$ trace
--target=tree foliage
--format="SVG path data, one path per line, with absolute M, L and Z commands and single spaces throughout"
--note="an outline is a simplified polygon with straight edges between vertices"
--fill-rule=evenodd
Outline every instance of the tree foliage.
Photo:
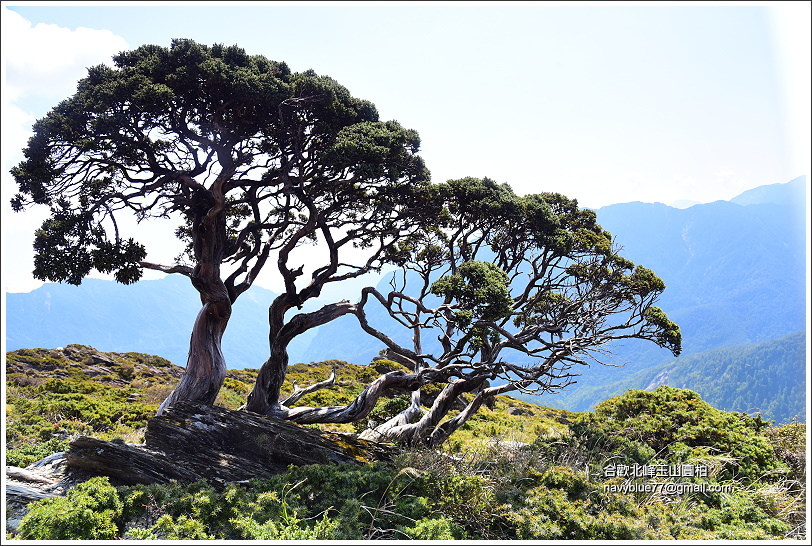
M 193 329 L 186 376 L 167 403 L 184 398 L 212 403 L 221 385 L 226 367 L 219 346 L 236 298 L 249 288 L 273 252 L 286 292 L 271 313 L 272 337 L 285 325 L 284 312 L 319 294 L 323 284 L 357 276 L 377 266 L 381 251 L 407 227 L 415 211 L 409 207 L 426 187 L 429 174 L 417 153 L 420 137 L 394 121 L 381 122 L 373 103 L 355 98 L 333 79 L 308 71 L 293 73 L 286 64 L 248 53 L 236 46 L 204 46 L 189 40 L 174 40 L 170 48 L 147 45 L 115 55 L 113 68 L 102 65 L 90 68 L 73 96 L 61 102 L 34 125 L 34 134 L 24 152 L 26 159 L 11 171 L 20 188 L 12 203 L 17 212 L 33 204 L 49 205 L 52 214 L 36 233 L 35 277 L 78 284 L 93 269 L 112 273 L 124 284 L 139 280 L 143 267 L 189 276 L 204 304 Z M 179 216 L 176 235 L 187 243 L 186 253 L 174 265 L 145 262 L 146 250 L 136 239 L 120 233 L 121 215 L 134 215 L 138 221 Z M 295 285 L 303 270 L 293 250 L 314 240 L 325 243 L 329 254 L 304 288 Z M 365 264 L 344 263 L 339 252 L 355 246 L 370 249 Z
M 579 208 L 576 201 L 551 192 L 517 197 L 508 186 L 488 179 L 464 178 L 437 186 L 445 207 L 438 223 L 401 242 L 396 258 L 404 273 L 395 276 L 387 293 L 371 288 L 365 289 L 356 314 L 363 328 L 408 362 L 414 373 L 425 382 L 445 384 L 445 389 L 426 413 L 418 409 L 416 395 L 410 408 L 367 435 L 371 437 L 394 437 L 414 442 L 440 443 L 469 418 L 488 397 L 508 391 L 554 392 L 570 385 L 577 373 L 572 367 L 601 359 L 612 342 L 632 338 L 647 339 L 677 355 L 682 351 L 679 328 L 654 304 L 666 285 L 651 271 L 620 256 L 610 234 L 597 225 L 595 212 Z M 397 323 L 413 332 L 411 347 L 396 343 L 393 336 L 369 322 L 366 308 L 379 304 Z M 467 391 L 477 394 L 465 410 L 441 424 L 453 401 Z

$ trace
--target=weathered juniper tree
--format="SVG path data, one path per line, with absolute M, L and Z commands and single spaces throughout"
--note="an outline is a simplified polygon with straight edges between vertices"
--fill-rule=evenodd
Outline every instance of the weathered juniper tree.
M 594 213 L 555 193 L 521 197 L 489 180 L 463 179 L 433 186 L 418 154 L 419 136 L 392 121 L 381 122 L 372 103 L 354 98 L 332 79 L 310 72 L 292 73 L 286 65 L 248 54 L 238 47 L 206 46 L 178 39 L 169 48 L 146 46 L 115 56 L 115 67 L 97 66 L 78 85 L 77 92 L 36 122 L 22 162 L 11 171 L 20 188 L 11 203 L 17 212 L 33 205 L 49 205 L 51 214 L 35 235 L 35 277 L 78 284 L 93 269 L 113 274 L 123 284 L 137 281 L 145 268 L 187 275 L 200 296 L 202 306 L 193 326 L 185 375 L 158 411 L 181 400 L 213 404 L 227 371 L 220 345 L 235 301 L 271 263 L 285 287 L 269 308 L 269 352 L 244 409 L 301 423 L 351 422 L 364 418 L 388 388 L 413 391 L 410 408 L 364 435 L 426 445 L 439 445 L 493 395 L 514 390 L 548 392 L 564 388 L 575 374 L 570 368 L 601 356 L 616 341 L 632 338 L 648 339 L 679 354 L 680 330 L 654 304 L 665 286 L 655 274 L 619 256 L 609 234 L 597 225 Z M 292 407 L 305 392 L 331 385 L 328 379 L 281 400 L 280 393 L 288 367 L 288 346 L 296 336 L 348 314 L 412 369 L 382 374 L 347 407 Z M 186 251 L 172 264 L 148 263 L 145 247 L 123 229 L 123 216 L 140 221 L 170 217 L 178 222 L 174 235 L 187 244 Z M 357 298 L 327 304 L 312 312 L 302 306 L 320 296 L 324 287 L 378 270 L 388 263 L 400 267 L 386 294 L 368 286 Z M 412 332 L 409 346 L 394 341 L 403 337 L 370 319 L 370 306 L 378 306 L 396 323 Z M 427 384 L 444 385 L 428 412 L 420 406 L 420 389 Z M 452 403 L 466 393 L 474 394 L 462 412 L 447 420 Z
M 576 201 L 551 193 L 519 197 L 507 186 L 468 177 L 433 186 L 430 202 L 436 207 L 437 198 L 442 205 L 420 229 L 402 237 L 381 256 L 399 267 L 386 293 L 372 287 L 364 288 L 358 303 L 340 302 L 330 313 L 355 314 L 362 329 L 382 342 L 383 347 L 411 368 L 411 373 L 396 371 L 382 375 L 361 392 L 351 404 L 341 407 L 289 407 L 305 392 L 332 385 L 329 380 L 299 391 L 280 403 L 278 393 L 281 382 L 274 383 L 267 405 L 256 409 L 300 423 L 345 423 L 363 419 L 389 387 L 412 391 L 410 406 L 388 421 L 362 434 L 365 438 L 433 446 L 441 444 L 494 395 L 514 391 L 540 393 L 555 392 L 571 384 L 578 371 L 572 367 L 598 361 L 610 351 L 613 343 L 632 338 L 649 340 L 677 355 L 682 351 L 680 329 L 654 304 L 666 286 L 653 272 L 620 256 L 610 234 L 597 225 L 595 212 L 578 208 Z M 427 411 L 421 407 L 421 387 L 428 384 L 443 386 Z M 390 320 L 373 325 L 368 310 L 377 305 Z M 454 404 L 467 392 L 471 398 L 454 418 L 448 418 Z M 403 337 L 391 325 L 411 331 L 410 345 L 396 342 Z
M 397 124 L 356 125 L 341 133 L 330 151 L 337 156 L 316 164 L 306 164 L 301 167 L 301 179 L 310 181 L 305 189 L 289 192 L 285 208 L 301 211 L 301 219 L 290 222 L 284 245 L 278 250 L 277 270 L 284 282 L 284 289 L 269 307 L 269 357 L 262 366 L 244 409 L 285 419 L 298 418 L 298 422 L 324 422 L 337 408 L 299 409 L 293 413 L 287 406 L 314 389 L 329 385 L 330 381 L 299 390 L 282 402 L 279 395 L 288 367 L 288 345 L 295 337 L 344 315 L 355 312 L 356 306 L 348 299 L 325 305 L 315 311 L 298 313 L 287 319 L 286 313 L 319 296 L 324 285 L 361 276 L 390 262 L 400 240 L 417 232 L 427 223 L 433 222 L 439 210 L 436 191 L 427 184 L 427 174 L 421 160 L 412 154 L 418 148 L 416 134 L 399 131 Z M 292 251 L 307 238 L 318 241 L 317 254 L 310 253 L 307 264 L 299 263 L 297 269 L 292 267 Z M 341 251 L 349 247 L 362 250 L 364 258 L 354 257 L 354 263 L 343 262 Z M 394 374 L 385 378 L 386 385 L 403 384 L 403 379 Z M 333 417 L 332 421 L 347 422 L 349 414 L 341 407 L 341 417 Z M 309 277 L 303 274 L 305 264 L 311 271 Z
M 248 406 L 270 414 L 287 361 L 285 347 L 290 338 L 343 312 L 342 303 L 295 317 L 286 325 L 285 312 L 318 295 L 324 284 L 360 275 L 379 265 L 389 246 L 420 219 L 408 205 L 424 199 L 429 175 L 417 153 L 419 136 L 394 122 L 380 122 L 373 103 L 357 99 L 332 79 L 310 72 L 294 73 L 284 64 L 249 55 L 236 46 L 204 46 L 189 40 L 174 40 L 170 48 L 149 45 L 116 55 L 114 69 L 103 65 L 90 68 L 74 94 L 36 122 L 22 162 L 11 170 L 20 190 L 11 202 L 16 212 L 33 205 L 48 205 L 52 213 L 35 235 L 35 276 L 40 279 L 77 284 L 93 269 L 112 274 L 122 283 L 136 282 L 145 268 L 186 275 L 199 293 L 202 306 L 193 326 L 186 371 L 180 383 L 158 411 L 179 400 L 213 403 L 227 371 L 220 344 L 235 300 L 251 286 L 259 272 L 274 257 L 287 289 L 270 308 L 271 354 Z M 187 252 L 171 264 L 150 263 L 137 235 L 120 232 L 123 215 L 134 215 L 139 222 L 155 218 L 178 218 L 176 236 L 188 243 Z M 289 261 L 295 248 L 314 239 L 327 245 L 329 257 L 324 265 L 311 272 L 311 283 L 297 291 L 295 282 L 302 269 Z M 345 264 L 339 260 L 339 251 L 354 245 L 370 250 L 363 264 Z
M 440 222 L 401 242 L 399 259 L 403 271 L 393 278 L 388 293 L 367 287 L 354 311 L 363 329 L 411 365 L 411 377 L 419 384 L 445 384 L 427 412 L 421 408 L 419 391 L 413 391 L 410 406 L 392 419 L 364 433 L 363 437 L 434 446 L 443 442 L 492 396 L 512 391 L 540 393 L 555 392 L 571 384 L 578 371 L 572 367 L 599 360 L 611 349 L 611 343 L 631 338 L 647 339 L 677 355 L 682 351 L 680 329 L 654 304 L 666 286 L 653 272 L 618 255 L 610 234 L 597 225 L 595 212 L 578 208 L 576 201 L 551 193 L 518 197 L 506 186 L 491 181 L 469 178 L 447 182 L 439 188 L 446 205 Z M 366 310 L 371 305 L 381 305 L 390 317 L 413 334 L 410 347 L 395 342 L 392 335 L 370 323 Z M 444 422 L 454 402 L 464 393 L 471 393 L 463 410 Z

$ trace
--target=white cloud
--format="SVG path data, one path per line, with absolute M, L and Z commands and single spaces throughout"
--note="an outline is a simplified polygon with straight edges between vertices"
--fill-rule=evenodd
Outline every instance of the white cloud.
M 129 48 L 125 40 L 109 31 L 80 28 L 73 30 L 55 25 L 32 24 L 16 12 L 2 7 L 2 180 L 3 290 L 13 292 L 32 290 L 41 284 L 29 275 L 33 268 L 33 235 L 48 212 L 40 206 L 22 213 L 13 213 L 8 202 L 16 190 L 16 185 L 8 172 L 11 167 L 23 159 L 22 150 L 31 134 L 31 126 L 34 120 L 45 115 L 48 109 L 74 92 L 77 83 L 86 73 L 87 67 L 103 63 L 111 64 L 112 55 Z
M 12 101 L 32 95 L 61 98 L 73 92 L 77 81 L 85 75 L 87 67 L 103 63 L 111 64 L 112 55 L 129 48 L 125 39 L 107 30 L 98 30 L 80 27 L 75 30 L 41 23 L 34 26 L 16 12 L 3 8 L 2 26 L 6 92 L 10 93 Z

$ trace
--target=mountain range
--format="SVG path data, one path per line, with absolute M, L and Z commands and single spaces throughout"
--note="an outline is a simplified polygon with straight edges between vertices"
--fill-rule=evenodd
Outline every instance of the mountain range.
M 7 293 L 6 298 L 6 344 L 9 351 L 21 348 L 54 348 L 76 343 L 114 352 L 142 352 L 159 355 L 181 366 L 186 365 L 191 329 L 200 307 L 199 296 L 186 277 L 179 275 L 169 275 L 159 280 L 144 280 L 127 286 L 111 281 L 89 278 L 84 280 L 80 286 L 48 283 L 28 293 Z M 235 303 L 228 329 L 223 341 L 223 350 L 230 368 L 260 368 L 268 353 L 267 310 L 276 294 L 255 285 Z M 305 340 L 295 340 L 300 345 Z
M 804 332 L 797 332 L 767 342 L 715 349 L 685 355 L 600 384 L 594 383 L 586 384 L 568 400 L 571 406 L 581 407 L 594 405 L 597 397 L 622 395 L 628 389 L 653 390 L 662 385 L 693 390 L 701 394 L 703 399 L 718 409 L 748 413 L 758 413 L 781 424 L 790 423 L 794 417 L 801 422 L 806 422 L 806 336 Z
M 524 399 L 550 407 L 581 411 L 625 388 L 645 388 L 663 366 L 673 366 L 665 376 L 687 382 L 676 386 L 693 389 L 705 396 L 695 378 L 720 378 L 718 349 L 731 349 L 737 354 L 758 354 L 758 347 L 789 336 L 793 344 L 805 349 L 806 311 L 806 180 L 803 176 L 788 183 L 757 187 L 731 199 L 681 208 L 638 202 L 611 205 L 597 210 L 598 222 L 613 235 L 624 256 L 655 271 L 668 286 L 658 304 L 683 329 L 683 354 L 677 359 L 650 343 L 632 342 L 616 348 L 608 366 L 594 365 L 583 369 L 577 384 L 562 393 Z M 79 287 L 49 283 L 29 293 L 7 293 L 6 326 L 7 350 L 83 343 L 105 351 L 157 353 L 177 364 L 185 365 L 190 329 L 199 308 L 198 296 L 185 277 L 170 275 L 163 279 L 142 281 L 129 286 L 88 278 Z M 230 368 L 258 368 L 267 356 L 267 309 L 275 294 L 256 285 L 237 301 L 222 346 Z M 380 352 L 381 344 L 362 332 L 353 317 L 345 316 L 295 340 L 290 349 L 291 363 L 336 359 L 364 365 Z M 728 410 L 745 411 L 769 407 L 758 400 L 754 375 L 751 382 L 727 386 L 727 390 L 754 391 L 733 400 Z M 803 350 L 796 351 L 785 371 L 795 385 L 805 385 Z M 769 413 L 783 419 L 799 414 L 796 407 L 769 408 Z M 749 367 L 767 373 L 775 363 L 753 357 Z M 410 335 L 401 332 L 404 342 Z

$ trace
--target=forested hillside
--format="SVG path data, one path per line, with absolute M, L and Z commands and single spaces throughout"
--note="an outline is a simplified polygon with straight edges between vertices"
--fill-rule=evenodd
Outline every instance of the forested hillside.
M 774 420 L 779 424 L 790 423 L 794 417 L 805 422 L 805 405 L 807 388 L 805 355 L 806 341 L 805 331 L 760 344 L 721 348 L 683 356 L 665 363 L 640 371 L 624 379 L 603 384 L 584 386 L 572 403 L 580 411 L 588 409 L 596 398 L 618 395 L 629 389 L 652 390 L 661 384 L 696 391 L 709 403 L 722 410 L 761 414 L 764 419 Z

